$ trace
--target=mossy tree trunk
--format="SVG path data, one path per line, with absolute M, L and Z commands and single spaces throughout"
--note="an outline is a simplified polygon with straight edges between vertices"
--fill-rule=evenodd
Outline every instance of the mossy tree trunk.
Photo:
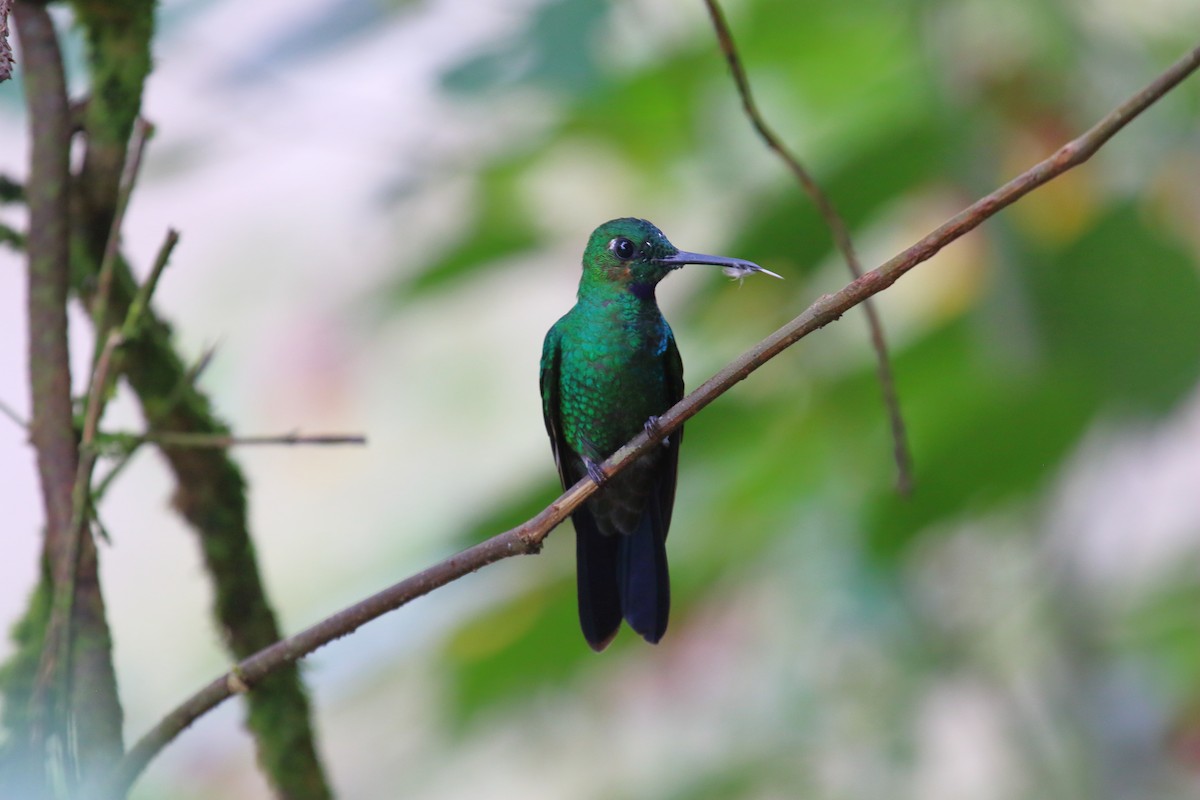
M 72 5 L 87 45 L 90 92 L 79 119 L 70 117 L 56 32 L 44 4 L 19 0 L 14 12 L 31 127 L 31 166 L 25 194 L 30 210 L 30 231 L 24 242 L 30 266 L 30 359 L 34 411 L 30 437 L 37 450 L 46 514 L 42 577 L 13 636 L 17 651 L 0 673 L 7 743 L 0 757 L 0 786 L 30 797 L 66 794 L 110 769 L 123 753 L 122 722 L 93 539 L 85 528 L 74 560 L 62 557 L 71 527 L 81 521 L 71 495 L 80 459 L 79 439 L 73 418 L 66 331 L 66 303 L 73 292 L 93 314 L 98 341 L 124 317 L 138 289 L 128 265 L 117 252 L 111 290 L 102 313 L 97 313 L 97 280 L 121 202 L 122 179 L 151 61 L 154 0 L 77 0 Z M 246 485 L 240 471 L 224 450 L 164 448 L 163 454 L 177 481 L 176 508 L 197 532 L 214 591 L 215 621 L 233 658 L 243 658 L 282 638 L 261 579 L 247 521 Z M 322 800 L 331 796 L 316 750 L 308 699 L 295 666 L 255 686 L 247 696 L 248 725 L 256 741 L 260 763 L 277 796 L 291 800 Z M 227 433 L 172 345 L 170 327 L 148 310 L 135 337 L 122 348 L 116 364 L 139 398 L 149 429 L 193 433 Z M 68 671 L 55 656 L 51 621 L 63 579 L 72 581 Z M 70 139 L 75 125 L 81 125 L 85 152 L 77 175 L 69 172 Z M 69 560 L 75 561 L 74 574 L 62 572 Z

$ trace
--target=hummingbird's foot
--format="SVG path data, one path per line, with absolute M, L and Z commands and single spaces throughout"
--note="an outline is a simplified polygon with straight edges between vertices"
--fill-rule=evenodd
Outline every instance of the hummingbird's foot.
M 649 436 L 656 437 L 661 435 L 661 428 L 659 424 L 660 417 L 651 415 L 643 426 Z M 661 439 L 661 445 L 665 447 L 670 445 L 669 435 Z
M 603 486 L 608 479 L 601 468 L 601 464 L 584 456 L 583 460 L 588 476 L 599 486 Z

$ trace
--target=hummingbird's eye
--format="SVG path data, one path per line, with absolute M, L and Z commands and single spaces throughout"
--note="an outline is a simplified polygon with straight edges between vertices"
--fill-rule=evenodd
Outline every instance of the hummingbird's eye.
M 636 248 L 632 241 L 624 237 L 618 237 L 611 241 L 609 247 L 612 252 L 619 258 L 623 260 L 628 260 L 634 256 Z

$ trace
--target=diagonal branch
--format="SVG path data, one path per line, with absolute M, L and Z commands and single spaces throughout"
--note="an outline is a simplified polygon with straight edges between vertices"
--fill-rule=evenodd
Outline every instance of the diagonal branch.
M 842 255 L 853 277 L 860 278 L 863 270 L 845 223 L 832 202 L 797 158 L 787 148 L 764 120 L 753 97 L 750 84 L 723 13 L 716 0 L 704 0 L 709 13 L 722 51 L 728 64 L 745 112 L 761 139 L 784 162 L 815 205 L 830 231 L 835 245 Z M 912 490 L 912 460 L 881 320 L 873 302 L 867 299 L 862 304 L 868 323 L 871 342 L 877 357 L 877 371 L 892 433 L 894 458 L 897 469 L 897 490 L 906 497 Z
M 805 311 L 714 375 L 660 418 L 652 436 L 648 431 L 639 434 L 600 466 L 605 477 L 611 477 L 737 383 L 797 341 L 836 320 L 847 311 L 891 285 L 904 274 L 1020 198 L 1090 158 L 1111 137 L 1200 66 L 1199 45 L 1148 85 L 1079 137 L 1001 187 L 972 204 L 907 249 L 832 295 L 823 295 Z M 211 682 L 166 716 L 138 741 L 114 770 L 100 796 L 107 798 L 122 797 L 149 762 L 165 745 L 205 713 L 234 694 L 250 690 L 263 678 L 372 620 L 442 586 L 490 564 L 512 556 L 539 552 L 544 537 L 598 488 L 591 478 L 584 478 L 529 521 L 467 549 L 241 661 L 234 669 Z

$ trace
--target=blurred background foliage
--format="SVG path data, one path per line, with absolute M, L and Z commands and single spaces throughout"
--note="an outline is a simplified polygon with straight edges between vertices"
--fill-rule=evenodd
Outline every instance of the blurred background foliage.
M 916 466 L 913 497 L 896 495 L 890 442 L 862 314 L 853 312 L 778 358 L 689 422 L 670 546 L 674 599 L 671 630 L 657 649 L 624 632 L 603 656 L 592 655 L 576 629 L 571 531 L 556 531 L 541 557 L 491 567 L 481 582 L 436 594 L 399 614 L 431 616 L 439 630 L 366 670 L 330 704 L 317 692 L 335 783 L 345 797 L 812 798 L 1187 798 L 1200 786 L 1200 224 L 1200 84 L 1193 78 L 1134 123 L 1088 164 L 992 220 L 879 296 Z M 495 32 L 438 68 L 435 91 L 462 126 L 438 131 L 451 145 L 401 153 L 374 174 L 375 224 L 392 226 L 384 266 L 347 301 L 357 335 L 369 340 L 418 315 L 431 339 L 449 336 L 486 292 L 503 321 L 546 328 L 569 307 L 578 255 L 593 225 L 621 214 L 651 217 L 679 247 L 750 258 L 787 277 L 782 284 L 749 278 L 741 288 L 699 268 L 670 279 L 661 293 L 683 355 L 689 388 L 848 278 L 812 205 L 751 131 L 700 3 L 544 0 L 506 4 Z M 1076 135 L 1195 43 L 1200 11 L 1191 0 L 1016 0 L 1004 4 L 977 0 L 738 0 L 725 9 L 764 115 L 813 172 L 845 217 L 868 268 Z M 243 86 L 369 45 L 380 29 L 412 27 L 436 3 L 328 0 L 282 18 L 253 56 L 229 60 L 220 79 Z M 505 477 L 504 488 L 458 502 L 469 524 L 422 555 L 467 545 L 529 518 L 557 494 L 548 445 Z M 478 390 L 449 407 L 484 422 L 431 421 L 454 452 L 486 451 L 506 421 Z M 445 375 L 501 369 L 526 384 L 529 414 L 536 414 L 536 343 L 486 367 L 467 341 Z M 185 30 L 205 3 L 164 3 L 163 31 Z M 206 796 L 152 774 L 140 796 Z M 401 507 L 383 525 L 426 517 Z M 343 601 L 366 593 L 343 585 Z
M 858 315 L 850 314 L 836 334 L 807 340 L 690 422 L 671 551 L 676 602 L 671 641 L 655 654 L 623 635 L 608 658 L 650 661 L 654 681 L 671 682 L 673 669 L 705 673 L 712 649 L 760 647 L 781 663 L 719 663 L 699 682 L 772 698 L 741 722 L 759 729 L 749 742 L 714 715 L 716 758 L 598 797 L 1185 797 L 1196 792 L 1195 753 L 1169 746 L 1192 730 L 1200 680 L 1200 618 L 1194 612 L 1199 515 L 1189 495 L 1166 498 L 1117 483 L 1111 494 L 1087 493 L 1067 520 L 1056 510 L 1073 476 L 1129 459 L 1109 446 L 1117 431 L 1157 431 L 1196 411 L 1200 353 L 1200 291 L 1196 138 L 1197 87 L 1194 81 L 1089 165 L 921 269 L 917 287 L 882 299 L 917 467 L 917 492 L 908 500 L 895 494 L 874 368 Z M 1082 130 L 1191 40 L 1166 18 L 1200 19 L 1177 3 L 1139 12 L 1115 3 L 761 2 L 731 3 L 735 36 L 766 115 L 811 165 L 875 263 Z M 784 169 L 759 152 L 712 38 L 694 12 L 676 31 L 639 31 L 646 8 L 584 0 L 542 4 L 514 37 L 446 72 L 445 88 L 467 100 L 533 91 L 554 102 L 555 120 L 483 164 L 474 181 L 474 214 L 455 242 L 393 287 L 401 308 L 434 292 L 450 292 L 554 235 L 522 199 L 522 187 L 566 152 L 600 152 L 627 194 L 657 209 L 701 185 L 721 222 L 700 246 L 757 260 L 787 275 L 786 285 L 731 290 L 712 275 L 672 315 L 693 386 L 721 361 L 702 352 L 735 331 L 766 331 L 844 280 L 826 230 Z M 573 582 L 565 579 L 531 588 L 463 625 L 444 647 L 448 699 L 464 725 L 561 692 L 587 691 L 608 669 L 571 639 Z M 1186 542 L 1148 576 L 1086 575 L 1089 547 L 1143 548 L 1146 537 L 1171 535 L 1139 519 L 1161 501 L 1193 506 L 1180 526 Z M 483 517 L 463 544 L 524 519 L 540 502 L 524 497 Z M 1128 523 L 1120 543 L 1096 542 L 1089 529 L 1117 506 Z M 1195 449 L 1195 423 L 1174 445 Z M 589 193 L 585 178 L 562 192 Z M 543 476 L 539 499 L 554 493 Z M 665 722 L 655 735 L 679 735 Z

